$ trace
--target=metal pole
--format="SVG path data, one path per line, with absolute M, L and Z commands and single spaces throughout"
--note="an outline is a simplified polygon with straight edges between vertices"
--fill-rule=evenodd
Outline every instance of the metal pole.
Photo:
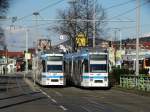
M 95 8 L 96 7 L 95 0 L 94 1 L 93 14 L 93 48 L 95 48 L 95 35 L 96 37 L 95 26 L 96 26 L 95 24 L 96 20 L 95 22 L 96 17 L 96 13 Z
M 28 29 L 25 30 L 26 34 L 26 54 L 25 52 L 26 56 L 28 52 Z M 26 75 L 28 72 L 28 60 L 27 56 L 25 57 L 26 63 Z M 25 79 L 25 74 L 24 77 Z
M 115 51 L 114 56 L 115 54 L 115 68 L 116 66 L 116 60 L 117 62 L 116 57 L 117 45 L 117 40 L 116 42 L 117 34 L 117 29 L 116 27 L 114 32 L 115 34 L 114 45 Z
M 119 29 L 120 42 L 120 50 L 122 50 L 122 36 L 121 29 Z
M 36 72 L 38 68 L 38 65 L 36 61 L 38 61 L 36 59 L 37 57 L 35 55 L 34 60 L 34 71 L 33 76 L 34 86 L 36 86 L 36 73 L 38 72 Z M 35 37 L 36 35 L 36 38 L 39 36 L 38 27 L 37 29 L 38 23 L 37 19 L 38 19 L 39 12 L 34 12 L 33 14 L 35 17 L 35 22 L 36 30 L 35 28 L 36 33 Z M 37 40 L 36 40 L 36 44 L 35 48 L 37 51 L 38 47 L 37 48 L 38 45 Z M 35 67 L 35 62 L 37 65 Z M 35 57 L 36 57 L 36 58 L 35 59 Z
M 122 36 L 121 29 L 119 29 L 120 42 L 120 52 L 122 56 Z M 120 68 L 122 68 L 122 58 L 120 61 Z
M 38 27 L 37 29 L 38 23 L 38 18 L 39 12 L 34 12 L 33 15 L 35 16 L 35 20 L 36 32 L 36 36 L 39 36 Z
M 136 0 L 137 9 L 136 12 L 136 76 L 139 76 L 139 42 L 140 28 L 140 0 Z

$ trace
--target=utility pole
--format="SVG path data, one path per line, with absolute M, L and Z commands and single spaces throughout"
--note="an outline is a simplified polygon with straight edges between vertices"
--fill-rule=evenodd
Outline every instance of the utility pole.
M 38 33 L 38 28 L 37 29 L 38 21 L 37 20 L 38 19 L 39 12 L 35 12 L 33 14 L 35 16 L 36 22 L 35 22 L 35 26 L 36 26 L 36 35 L 35 35 L 37 39 L 37 36 L 39 36 L 39 33 Z M 34 79 L 34 87 L 36 83 L 36 74 L 37 72 L 36 71 L 38 69 L 39 66 L 38 66 L 38 64 L 35 66 L 35 64 L 34 64 L 34 69 L 35 71 L 34 70 L 33 77 L 35 77 L 33 78 Z M 36 39 L 36 46 L 35 46 L 35 50 L 37 50 L 38 48 L 37 48 L 37 45 L 38 44 Z M 37 57 L 36 57 L 36 54 L 34 58 L 34 63 L 37 63 L 35 61 L 38 61 L 36 60 Z M 35 57 L 36 57 L 36 58 Z
M 122 36 L 121 29 L 119 29 L 119 33 L 120 41 L 120 49 L 119 47 L 120 52 L 119 52 L 121 56 L 119 62 L 120 60 L 120 68 L 122 68 Z
M 139 43 L 140 29 L 140 0 L 136 0 L 136 6 L 137 4 L 136 8 L 137 6 L 136 13 L 136 76 L 139 76 Z
M 117 40 L 116 42 L 117 34 L 117 28 L 115 28 L 114 33 L 115 34 L 114 43 L 115 47 L 114 45 L 115 50 L 114 54 L 115 58 L 115 68 L 116 66 L 116 58 L 117 46 Z
M 33 15 L 35 16 L 35 20 L 36 32 L 36 37 L 39 36 L 38 30 L 37 25 L 38 27 L 38 18 L 39 12 L 34 12 Z
M 96 7 L 96 6 L 95 2 L 97 1 L 93 0 L 94 4 L 93 5 L 93 48 L 95 48 L 95 43 L 96 31 L 95 32 L 96 23 L 95 18 L 96 20 L 96 9 L 95 11 Z
M 26 51 L 25 55 L 26 67 L 25 65 L 26 71 L 26 75 L 28 72 L 28 42 L 29 30 L 27 29 L 25 29 L 26 37 Z M 25 79 L 25 75 L 24 73 L 24 77 Z
M 120 50 L 122 50 L 122 36 L 121 29 L 119 29 L 119 33 L 120 41 Z
M 87 12 L 86 15 L 87 13 L 86 17 L 87 21 L 89 18 L 89 12 L 88 14 L 89 10 L 88 12 L 89 5 L 89 1 L 87 0 L 86 3 L 86 8 Z M 86 28 L 87 26 L 86 33 L 87 39 L 89 35 L 88 36 L 89 32 L 89 29 L 88 31 L 89 27 L 89 22 L 86 22 Z

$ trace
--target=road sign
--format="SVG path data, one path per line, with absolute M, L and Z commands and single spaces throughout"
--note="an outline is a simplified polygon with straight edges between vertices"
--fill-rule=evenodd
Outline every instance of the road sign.
M 25 53 L 25 59 L 31 59 L 31 53 Z
M 64 35 L 60 35 L 60 38 L 58 39 L 63 40 L 64 39 Z

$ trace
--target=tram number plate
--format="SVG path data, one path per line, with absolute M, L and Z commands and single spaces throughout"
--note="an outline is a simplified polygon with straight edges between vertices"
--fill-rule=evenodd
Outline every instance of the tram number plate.
M 51 82 L 58 82 L 58 79 L 51 79 Z
M 95 83 L 103 83 L 103 80 L 95 80 Z

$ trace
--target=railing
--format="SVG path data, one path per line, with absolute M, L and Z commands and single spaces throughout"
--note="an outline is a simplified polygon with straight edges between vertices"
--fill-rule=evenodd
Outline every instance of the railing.
M 13 67 L 7 68 L 6 65 L 2 64 L 4 65 L 0 65 L 0 75 L 11 74 L 15 73 L 16 72 L 16 68 L 11 68 Z
M 120 79 L 120 87 L 126 88 L 129 89 L 137 89 L 137 90 L 150 92 L 150 77 L 146 76 L 148 77 L 144 76 L 139 76 L 128 75 L 124 76 L 121 76 Z

